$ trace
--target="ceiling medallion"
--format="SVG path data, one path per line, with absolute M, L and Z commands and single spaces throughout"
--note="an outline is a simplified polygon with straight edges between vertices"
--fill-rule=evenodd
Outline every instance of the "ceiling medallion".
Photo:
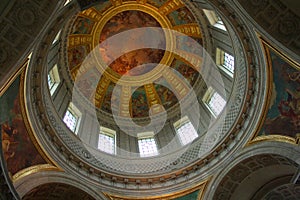
M 121 85 L 125 84 L 133 86 L 141 85 L 146 81 L 152 82 L 161 76 L 164 65 L 170 66 L 172 59 L 172 55 L 169 53 L 174 49 L 175 39 L 168 31 L 173 27 L 167 17 L 161 14 L 157 8 L 148 4 L 131 3 L 125 3 L 108 10 L 97 24 L 93 36 L 93 49 L 98 47 L 101 55 L 100 57 L 97 51 L 95 51 L 95 56 L 98 63 L 97 68 L 103 75 L 108 77 L 114 82 Z M 134 35 L 126 34 L 120 38 L 123 38 L 127 40 L 123 42 L 118 40 L 108 41 L 107 39 L 127 30 L 134 30 Z M 150 27 L 162 28 L 159 34 L 154 33 L 156 37 L 154 42 L 151 34 L 144 31 L 150 31 Z M 148 42 L 155 43 L 150 45 L 160 47 L 161 49 L 146 48 L 140 49 L 138 48 L 145 46 Z M 114 56 L 115 50 L 120 50 L 120 57 Z M 106 47 L 108 42 L 110 47 L 109 51 Z M 109 63 L 110 68 L 106 67 Z M 147 27 L 147 29 L 139 29 Z M 123 45 L 121 49 L 119 45 Z

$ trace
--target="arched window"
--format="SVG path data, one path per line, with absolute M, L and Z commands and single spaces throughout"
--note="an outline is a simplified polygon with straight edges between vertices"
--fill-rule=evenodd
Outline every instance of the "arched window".
M 198 134 L 194 127 L 187 116 L 184 117 L 174 123 L 174 127 L 177 133 L 179 140 L 183 146 L 188 144 L 190 143 L 198 137 Z
M 218 93 L 215 91 L 210 87 L 206 92 L 203 98 L 203 101 L 213 115 L 214 116 L 216 117 L 217 116 L 221 113 L 226 104 L 226 102 L 222 96 Z
M 60 79 L 58 71 L 57 64 L 55 64 L 53 68 L 49 71 L 48 76 L 48 85 L 50 92 L 51 96 L 53 95 L 57 88 L 60 82 Z
M 98 149 L 107 153 L 111 154 L 115 154 L 116 152 L 116 147 L 115 143 L 116 139 L 116 131 L 113 130 L 105 127 L 100 126 L 100 131 L 98 139 Z
M 64 122 L 69 129 L 76 134 L 77 134 L 78 129 L 81 115 L 81 113 L 75 105 L 71 102 L 70 103 L 67 109 L 63 119 Z
M 141 157 L 145 157 L 158 155 L 158 151 L 156 143 L 153 132 L 143 132 L 145 133 L 140 133 L 136 136 L 138 136 L 138 142 L 139 152 Z

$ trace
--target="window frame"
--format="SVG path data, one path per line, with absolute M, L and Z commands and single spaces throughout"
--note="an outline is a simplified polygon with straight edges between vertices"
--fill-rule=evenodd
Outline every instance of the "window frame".
M 60 80 L 58 69 L 58 67 L 56 63 L 48 73 L 47 76 L 47 80 L 49 91 L 51 96 L 53 96 L 53 95 L 57 89 L 61 81 Z M 49 79 L 50 77 L 51 82 L 52 82 L 50 86 Z
M 228 75 L 229 75 L 232 79 L 234 74 L 235 68 L 235 60 L 233 55 L 225 51 L 220 48 L 216 48 L 216 61 L 217 67 L 218 65 L 220 69 L 221 69 Z M 224 64 L 225 62 L 225 54 L 227 54 L 233 58 L 233 71 L 230 70 L 229 67 Z
M 144 133 L 139 133 L 137 134 L 138 142 L 138 148 L 140 156 L 141 157 L 148 157 L 155 156 L 159 154 L 158 149 L 157 142 L 154 136 L 154 132 L 142 132 Z M 155 146 L 155 151 L 150 153 L 147 153 L 141 152 L 141 148 L 142 149 L 140 145 L 140 141 L 148 140 L 148 139 L 152 140 L 154 142 Z
M 205 105 L 213 116 L 216 118 L 223 112 L 224 108 L 225 107 L 227 102 L 226 101 L 222 95 L 220 94 L 212 88 L 210 86 L 205 93 L 202 100 L 203 101 Z M 219 95 L 225 103 L 223 106 L 222 110 L 217 113 L 215 112 L 215 108 L 212 108 L 212 107 L 210 103 L 211 100 L 215 94 Z
M 78 108 L 71 102 L 70 101 L 69 105 L 66 110 L 64 115 L 63 120 L 64 123 L 70 131 L 77 135 L 78 133 L 79 128 L 81 120 L 81 117 L 82 115 Z M 70 112 L 74 117 L 75 115 L 76 120 L 74 128 L 74 130 L 70 129 L 72 128 L 70 127 L 66 124 L 65 119 L 67 112 Z
M 112 129 L 106 127 L 100 126 L 100 133 L 98 135 L 98 140 L 97 149 L 103 152 L 114 155 L 116 154 L 116 131 Z M 99 144 L 100 140 L 100 137 L 101 135 L 106 136 L 112 138 L 113 138 L 113 152 L 107 151 L 105 150 L 105 146 L 103 146 L 103 149 L 101 148 Z
M 210 24 L 215 27 L 221 30 L 226 31 L 227 31 L 226 27 L 225 27 L 224 23 L 219 15 L 218 15 L 212 10 L 203 9 L 203 11 L 207 18 Z
M 196 139 L 200 136 L 199 135 L 197 131 L 189 119 L 188 116 L 184 116 L 184 117 L 175 122 L 173 125 L 176 132 L 177 137 L 180 142 L 183 146 L 187 145 L 191 143 Z M 185 133 L 183 132 L 179 132 L 179 130 L 188 124 L 192 127 L 193 130 L 192 131 L 196 134 Z M 192 138 L 191 140 L 187 140 L 186 138 Z M 185 136 L 188 135 L 188 137 Z

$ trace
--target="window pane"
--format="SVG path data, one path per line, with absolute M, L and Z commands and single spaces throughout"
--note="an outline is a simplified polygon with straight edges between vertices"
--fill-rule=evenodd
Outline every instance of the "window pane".
M 48 75 L 48 84 L 50 91 L 52 89 L 55 83 L 51 76 L 50 75 L 49 73 Z
M 78 117 L 75 115 L 68 109 L 66 112 L 63 120 L 64 122 L 70 130 L 74 132 L 76 128 Z
M 234 57 L 231 55 L 225 52 L 224 51 L 224 55 L 223 66 L 232 73 L 234 72 Z
M 57 64 L 55 64 L 51 70 L 49 72 L 47 77 L 48 81 L 48 85 L 50 92 L 51 95 L 53 95 L 58 86 L 60 82 L 59 74 L 58 71 Z
M 98 149 L 107 153 L 114 154 L 115 154 L 115 140 L 113 136 L 108 135 L 104 133 L 100 133 L 99 135 L 98 144 Z
M 141 157 L 153 156 L 158 154 L 157 148 L 154 138 L 143 138 L 138 140 L 139 150 Z
M 224 107 L 226 103 L 226 101 L 216 92 L 215 91 L 208 103 L 208 105 L 213 112 L 216 116 L 220 114 Z
M 176 130 L 179 137 L 180 141 L 182 144 L 183 145 L 185 145 L 192 142 L 192 141 L 198 137 L 198 135 L 194 127 L 190 121 L 186 122 L 188 123 L 185 123 L 179 127 L 178 126 L 177 130 Z

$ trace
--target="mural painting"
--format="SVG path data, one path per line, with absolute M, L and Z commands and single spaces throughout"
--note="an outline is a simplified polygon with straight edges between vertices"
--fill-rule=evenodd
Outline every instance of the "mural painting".
M 162 84 L 154 84 L 154 86 L 159 97 L 160 97 L 162 105 L 163 105 L 166 110 L 170 108 L 177 103 L 178 103 L 178 100 L 175 94 L 169 89 L 167 88 L 173 88 L 167 82 L 164 78 L 160 78 L 158 82 Z M 165 85 L 167 86 L 164 86 Z
M 170 13 L 168 16 L 169 19 L 174 26 L 179 25 L 187 24 L 192 23 L 196 23 L 196 21 L 192 13 L 185 7 L 182 7 Z
M 119 85 L 116 84 L 112 89 L 113 89 L 113 94 L 111 96 L 111 108 L 114 112 L 115 113 L 119 113 L 120 111 L 120 101 L 121 93 L 123 90 L 123 88 Z
M 69 69 L 71 70 L 75 67 L 83 62 L 89 52 L 89 47 L 87 46 L 76 46 L 76 47 L 68 49 L 68 55 Z
M 164 50 L 158 49 L 144 48 L 146 49 L 140 49 L 140 44 L 142 44 L 144 39 L 141 37 L 148 33 L 141 30 L 134 35 L 133 42 L 126 43 L 126 49 L 137 49 L 139 50 L 129 51 L 117 58 L 114 58 L 111 53 L 109 53 L 114 46 L 118 47 L 120 44 L 118 40 L 116 44 L 110 44 L 109 49 L 103 42 L 108 38 L 121 32 L 126 31 L 132 29 L 144 27 L 160 27 L 160 24 L 151 16 L 143 12 L 139 11 L 134 11 L 125 11 L 118 14 L 111 18 L 104 27 L 101 33 L 99 42 L 101 43 L 100 51 L 102 56 L 103 61 L 109 65 L 109 67 L 119 74 L 122 75 L 135 76 L 144 74 L 152 70 L 156 65 L 144 65 L 150 63 L 159 63 L 164 55 Z M 159 39 L 158 43 L 161 48 L 165 48 L 165 38 L 163 34 Z M 132 69 L 136 67 L 139 67 L 133 71 Z M 138 40 L 143 39 L 140 41 Z
M 176 198 L 175 200 L 197 200 L 198 198 L 199 190 L 197 190 L 193 192 L 184 196 Z
M 199 73 L 194 69 L 190 66 L 179 60 L 176 60 L 176 59 L 172 62 L 171 67 L 175 69 L 175 71 L 179 73 L 185 78 L 184 80 L 189 84 L 190 84 L 192 87 L 195 82 L 197 78 L 199 75 Z
M 111 1 L 102 1 L 98 2 L 96 5 L 92 6 L 100 13 L 102 13 L 110 8 L 112 5 Z
M 158 8 L 162 6 L 163 4 L 167 2 L 167 0 L 153 0 L 146 2 Z
M 90 34 L 93 28 L 94 24 L 94 22 L 90 19 L 83 17 L 79 16 L 74 23 L 72 29 L 71 34 Z
M 9 173 L 12 175 L 16 174 L 19 171 L 28 167 L 40 164 L 46 164 L 46 162 L 38 152 L 31 140 L 28 132 L 25 125 L 24 120 L 21 113 L 21 108 L 19 92 L 20 84 L 20 75 L 11 85 L 6 91 L 0 98 L 0 124 L 2 140 L 2 149 Z
M 281 57 L 270 49 L 270 57 L 272 66 L 273 76 L 273 82 L 271 86 L 272 92 L 269 109 L 262 129 L 260 135 L 266 135 L 277 134 L 286 136 L 295 137 L 297 133 L 300 133 L 300 68 L 297 69 L 287 62 Z
M 80 92 L 88 99 L 93 95 L 97 87 L 100 75 L 100 72 L 95 68 L 93 68 L 88 70 L 76 79 L 76 85 Z
M 113 104 L 115 108 L 116 105 L 118 105 L 116 101 L 116 98 L 115 95 L 112 99 L 112 94 L 115 87 L 115 83 L 111 82 L 107 88 L 103 101 L 101 106 L 101 110 L 102 110 L 106 112 L 111 114 L 112 112 L 112 106 Z
M 187 52 L 188 53 L 196 55 L 201 56 L 203 55 L 202 40 L 198 38 L 188 37 L 180 35 L 176 37 L 176 49 Z M 200 45 L 195 45 L 198 44 Z
M 140 87 L 136 89 L 132 95 L 132 103 L 131 107 L 132 113 L 132 117 L 148 117 L 149 115 L 149 108 L 147 100 L 146 93 L 144 87 Z

